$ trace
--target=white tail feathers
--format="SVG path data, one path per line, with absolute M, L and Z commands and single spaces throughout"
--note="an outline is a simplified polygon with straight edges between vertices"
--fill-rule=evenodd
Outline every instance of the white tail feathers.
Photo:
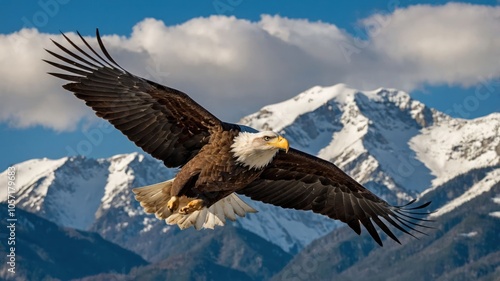
M 173 213 L 167 208 L 167 204 L 171 197 L 170 190 L 174 179 L 148 186 L 133 189 L 132 191 L 136 194 L 136 198 L 144 209 L 146 213 L 154 213 L 158 219 L 165 219 L 166 223 L 172 225 L 177 224 L 182 230 L 193 226 L 198 230 L 202 228 L 208 228 L 212 229 L 217 225 L 222 226 L 226 223 L 226 218 L 232 221 L 236 221 L 236 215 L 244 217 L 246 213 L 255 213 L 257 211 L 243 201 L 234 193 L 220 200 L 208 208 L 207 207 L 189 214 L 181 214 L 177 211 L 187 205 L 191 200 L 196 199 L 183 196 L 179 197 L 179 206 Z

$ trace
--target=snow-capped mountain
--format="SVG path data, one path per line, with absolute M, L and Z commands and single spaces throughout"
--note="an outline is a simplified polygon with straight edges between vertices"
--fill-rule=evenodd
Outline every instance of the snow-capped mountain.
M 125 197 L 129 192 L 131 183 L 135 178 L 133 174 L 135 170 L 131 167 L 141 166 L 144 176 L 136 180 L 143 184 L 143 178 L 150 181 L 163 179 L 162 175 L 166 177 L 172 176 L 168 171 L 157 164 L 155 160 L 150 160 L 144 167 L 139 164 L 144 161 L 145 156 L 134 153 L 127 155 L 119 155 L 106 159 L 89 159 L 81 157 L 62 158 L 57 160 L 43 159 L 34 159 L 15 165 L 17 176 L 17 206 L 24 209 L 37 214 L 58 224 L 84 230 L 88 230 L 99 216 L 112 206 L 121 208 L 132 216 L 134 211 L 130 204 L 131 200 Z M 0 201 L 5 201 L 7 193 L 2 190 Z M 1 176 L 0 182 L 6 181 L 6 177 Z
M 286 136 L 293 147 L 306 151 L 333 162 L 368 188 L 394 204 L 405 202 L 425 190 L 433 190 L 443 187 L 447 181 L 475 169 L 500 165 L 500 113 L 472 120 L 454 119 L 413 99 L 406 93 L 391 89 L 379 89 L 372 91 L 359 91 L 340 84 L 330 87 L 314 87 L 289 100 L 263 108 L 259 111 L 242 119 L 240 123 L 262 130 L 267 129 L 279 132 Z M 178 232 L 177 228 L 168 226 L 151 215 L 146 215 L 134 198 L 131 188 L 152 184 L 172 178 L 177 170 L 165 168 L 162 163 L 140 153 L 118 155 L 107 159 L 88 159 L 80 157 L 64 158 L 56 160 L 36 159 L 17 164 L 17 206 L 35 213 L 60 225 L 98 232 L 104 237 L 151 260 L 157 258 L 151 247 L 155 241 L 164 241 Z M 338 225 L 325 217 L 308 212 L 281 209 L 264 203 L 249 201 L 260 212 L 237 220 L 236 225 L 256 234 L 273 243 L 290 253 L 295 253 L 312 241 L 328 233 Z M 499 181 L 498 171 L 492 171 L 481 183 L 477 183 L 477 189 L 482 190 Z M 455 206 L 465 201 L 457 194 L 447 200 Z M 0 175 L 0 185 L 7 186 L 5 172 Z M 0 201 L 6 201 L 6 189 L 1 189 Z
M 395 194 L 401 198 L 407 198 L 407 194 L 414 194 L 439 185 L 460 174 L 476 168 L 496 165 L 500 163 L 500 114 L 496 113 L 485 117 L 472 120 L 454 119 L 411 98 L 407 93 L 392 89 L 379 89 L 372 91 L 360 91 L 350 88 L 342 83 L 331 87 L 314 87 L 289 100 L 264 107 L 258 112 L 243 118 L 240 122 L 258 129 L 275 130 L 285 135 L 295 147 L 306 151 L 333 162 L 346 171 L 356 179 L 369 187 L 373 184 L 378 194 Z

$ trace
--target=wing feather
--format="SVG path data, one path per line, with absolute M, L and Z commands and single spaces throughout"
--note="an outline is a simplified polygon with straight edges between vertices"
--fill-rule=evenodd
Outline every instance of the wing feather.
M 415 211 L 427 207 L 429 203 L 424 204 L 414 207 L 412 201 L 403 206 L 392 206 L 363 187 L 333 164 L 292 148 L 288 153 L 279 153 L 271 163 L 267 166 L 258 179 L 237 192 L 254 199 L 286 208 L 290 208 L 302 210 L 310 210 L 344 222 L 358 234 L 361 234 L 361 224 L 377 243 L 382 245 L 382 240 L 375 226 L 379 227 L 387 236 L 400 243 L 397 237 L 386 223 L 405 233 L 415 237 L 411 232 L 423 233 L 417 227 L 430 228 L 421 222 L 428 222 L 424 217 L 430 213 Z
M 184 165 L 208 142 L 213 131 L 218 130 L 227 124 L 222 122 L 184 93 L 134 75 L 122 68 L 111 56 L 105 47 L 98 30 L 96 30 L 96 37 L 100 52 L 93 48 L 82 35 L 78 33 L 79 38 L 85 47 L 80 47 L 67 36 L 62 34 L 71 47 L 66 47 L 56 41 L 52 41 L 61 52 L 46 51 L 56 59 L 53 61 L 43 60 L 55 67 L 67 73 L 48 73 L 54 76 L 71 82 L 62 87 L 74 93 L 76 97 L 82 100 L 95 111 L 97 116 L 106 119 L 138 146 L 154 157 L 163 160 L 167 167 L 176 167 Z

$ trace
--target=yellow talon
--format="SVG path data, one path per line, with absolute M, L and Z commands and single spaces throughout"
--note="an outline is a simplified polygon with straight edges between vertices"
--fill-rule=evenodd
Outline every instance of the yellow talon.
M 179 204 L 179 198 L 176 196 L 174 196 L 170 198 L 170 199 L 167 203 L 167 208 L 173 213 L 178 208 Z
M 195 211 L 200 210 L 203 208 L 203 200 L 201 199 L 197 199 L 190 201 L 187 205 L 179 210 L 179 213 L 182 214 L 189 214 Z

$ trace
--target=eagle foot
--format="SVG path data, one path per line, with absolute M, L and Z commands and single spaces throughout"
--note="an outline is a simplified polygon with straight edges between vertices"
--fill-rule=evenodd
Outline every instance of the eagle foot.
M 179 198 L 176 196 L 174 196 L 170 198 L 170 199 L 167 203 L 167 208 L 173 213 L 178 208 L 179 204 Z
M 200 210 L 203 208 L 204 202 L 202 199 L 195 199 L 191 201 L 187 204 L 187 205 L 179 210 L 179 213 L 184 215 L 189 214 L 195 211 Z

